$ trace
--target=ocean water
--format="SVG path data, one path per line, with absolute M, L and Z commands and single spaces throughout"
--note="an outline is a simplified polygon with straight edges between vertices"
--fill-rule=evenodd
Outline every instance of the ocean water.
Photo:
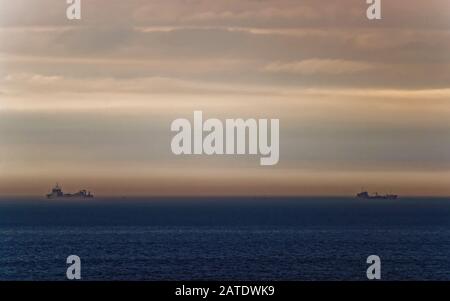
M 0 280 L 65 280 L 67 255 L 75 254 L 81 258 L 83 280 L 366 280 L 366 258 L 373 253 L 381 257 L 382 280 L 450 280 L 450 198 L 404 198 L 397 200 L 357 200 L 350 198 L 181 198 L 144 199 L 101 199 L 81 201 L 30 199 L 0 199 Z

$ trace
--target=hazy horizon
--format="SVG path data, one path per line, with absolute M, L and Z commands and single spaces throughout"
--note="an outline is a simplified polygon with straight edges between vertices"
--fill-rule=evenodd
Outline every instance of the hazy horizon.
M 382 1 L 382 20 L 373 22 L 366 19 L 367 1 L 355 0 L 334 1 L 292 0 L 190 1 L 98 0 L 82 1 L 82 20 L 68 21 L 65 14 L 66 2 L 55 0 L 0 0 L 0 196 L 45 195 L 57 181 L 70 193 L 85 188 L 100 196 L 232 196 L 352 196 L 363 187 L 371 192 L 394 193 L 403 196 L 450 196 L 450 2 L 446 0 L 414 0 Z M 174 156 L 170 149 L 170 123 L 177 118 L 192 119 L 194 110 L 202 110 L 205 118 L 280 118 L 280 162 L 274 166 L 259 166 L 259 156 Z

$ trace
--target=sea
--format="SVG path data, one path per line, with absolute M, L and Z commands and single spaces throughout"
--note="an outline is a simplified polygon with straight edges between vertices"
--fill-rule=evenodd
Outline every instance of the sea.
M 322 280 L 367 280 L 368 256 L 377 255 L 381 259 L 381 280 L 450 280 L 450 198 L 400 198 L 396 200 L 361 200 L 341 197 L 327 198 L 308 197 L 294 198 L 259 197 L 235 198 L 204 197 L 200 198 L 97 198 L 93 200 L 48 200 L 41 198 L 0 198 L 0 280 L 66 280 L 67 256 L 74 255 L 80 256 L 82 280 L 214 280 L 219 281 L 258 280 L 263 281 L 277 280 L 299 281 Z

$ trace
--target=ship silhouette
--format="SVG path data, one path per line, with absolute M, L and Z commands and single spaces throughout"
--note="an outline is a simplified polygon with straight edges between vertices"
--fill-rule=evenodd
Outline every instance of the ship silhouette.
M 88 198 L 93 198 L 94 196 L 90 191 L 84 190 L 80 190 L 79 192 L 71 194 L 72 193 L 64 193 L 58 183 L 56 183 L 56 184 L 52 189 L 51 193 L 50 193 L 45 196 L 49 199 L 68 198 L 83 198 L 81 199 Z
M 398 197 L 398 195 L 392 194 L 381 195 L 376 192 L 374 195 L 370 195 L 367 191 L 362 191 L 356 195 L 357 198 L 364 199 L 397 199 Z

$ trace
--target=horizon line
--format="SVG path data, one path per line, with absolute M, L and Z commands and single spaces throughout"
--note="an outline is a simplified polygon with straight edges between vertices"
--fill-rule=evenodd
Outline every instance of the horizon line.
M 291 195 L 264 195 L 260 194 L 252 195 L 154 195 L 148 194 L 150 195 L 94 195 L 94 199 L 110 198 L 119 199 L 124 199 L 157 198 L 203 198 L 248 198 L 324 198 L 328 197 L 333 198 L 350 198 L 348 197 L 356 198 L 355 194 L 349 195 L 351 194 L 340 194 L 332 195 L 328 194 L 320 195 L 309 195 L 305 194 Z M 414 195 L 407 194 L 403 195 L 399 195 L 398 198 L 450 198 L 450 195 Z M 0 198 L 38 198 L 47 199 L 46 195 L 38 195 L 32 194 L 28 195 L 1 195 L 0 193 Z M 73 198 L 72 200 L 77 200 L 77 198 Z M 66 199 L 70 201 L 70 198 Z

